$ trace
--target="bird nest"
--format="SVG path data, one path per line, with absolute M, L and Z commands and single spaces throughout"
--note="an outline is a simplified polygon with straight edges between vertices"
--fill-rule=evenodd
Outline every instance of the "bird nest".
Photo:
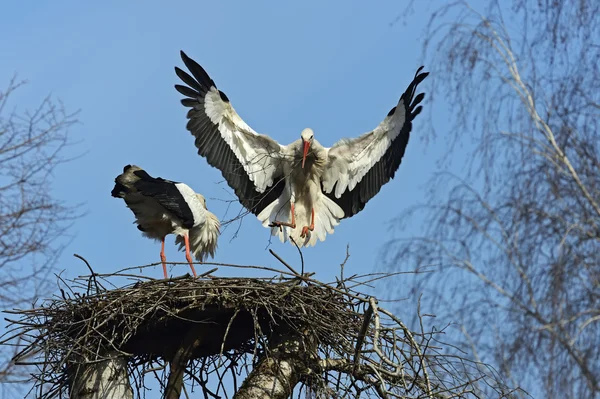
M 38 398 L 64 397 L 71 387 L 74 368 L 99 362 L 116 354 L 127 359 L 130 379 L 139 398 L 143 396 L 148 373 L 158 378 L 163 390 L 167 387 L 167 365 L 171 365 L 181 347 L 192 338 L 202 337 L 189 351 L 185 360 L 186 389 L 201 389 L 206 397 L 219 397 L 238 390 L 238 380 L 248 376 L 270 353 L 274 343 L 291 334 L 303 340 L 298 355 L 304 362 L 298 380 L 302 388 L 326 397 L 351 397 L 369 392 L 379 397 L 445 397 L 464 396 L 464 389 L 472 378 L 469 373 L 479 367 L 443 354 L 431 342 L 436 334 L 412 332 L 394 315 L 378 306 L 374 298 L 360 294 L 350 288 L 381 277 L 372 275 L 343 279 L 327 284 L 311 279 L 310 275 L 280 271 L 277 276 L 266 278 L 229 278 L 204 275 L 196 280 L 188 276 L 170 280 L 137 281 L 119 288 L 104 289 L 107 280 L 96 274 L 64 283 L 60 297 L 49 299 L 33 309 L 14 311 L 21 319 L 11 321 L 12 329 L 5 335 L 4 344 L 17 342 L 21 347 L 15 361 L 35 367 L 32 373 Z M 108 280 L 130 276 L 125 274 L 114 274 Z

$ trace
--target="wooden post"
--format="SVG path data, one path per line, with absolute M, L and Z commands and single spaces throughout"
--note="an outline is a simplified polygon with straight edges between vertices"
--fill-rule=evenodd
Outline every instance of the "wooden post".
M 270 345 L 270 352 L 257 365 L 248 376 L 233 398 L 238 399 L 285 399 L 290 397 L 292 391 L 308 368 L 307 361 L 311 354 L 316 348 L 305 339 L 298 333 L 288 333 L 276 338 Z
M 107 399 L 112 398 L 133 399 L 133 391 L 130 384 L 127 372 L 127 359 L 120 354 L 114 353 L 109 353 L 106 360 L 95 363 L 75 366 L 71 378 L 70 399 Z
M 179 399 L 182 391 L 184 374 L 187 364 L 195 350 L 200 346 L 203 341 L 203 334 L 206 329 L 206 325 L 202 324 L 198 324 L 190 328 L 190 330 L 184 338 L 176 352 L 173 358 L 169 361 L 170 369 L 167 385 L 165 389 L 164 398 L 167 399 Z

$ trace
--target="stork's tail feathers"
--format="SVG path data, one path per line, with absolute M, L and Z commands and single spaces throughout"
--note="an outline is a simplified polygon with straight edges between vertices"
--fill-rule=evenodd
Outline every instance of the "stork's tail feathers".
M 217 248 L 217 243 L 220 232 L 220 223 L 217 217 L 212 213 L 206 210 L 206 218 L 205 223 L 192 227 L 189 231 L 190 252 L 195 259 L 201 262 L 205 261 L 209 255 L 213 259 Z M 185 245 L 183 237 L 177 236 L 176 241 L 180 250 L 185 249 Z
M 311 218 L 311 209 L 305 209 L 296 204 L 296 228 L 284 227 L 283 228 L 275 227 L 271 227 L 271 235 L 278 236 L 281 242 L 289 241 L 293 240 L 299 247 L 308 246 L 314 246 L 318 240 L 324 241 L 328 234 L 333 234 L 335 228 L 344 216 L 344 212 L 338 205 L 325 195 L 320 194 L 318 203 L 315 204 L 315 211 L 314 230 L 305 237 L 301 237 L 303 226 L 310 226 Z M 289 197 L 283 194 L 279 198 L 267 206 L 258 216 L 264 227 L 269 227 L 269 224 L 275 221 L 290 221 L 291 211 Z

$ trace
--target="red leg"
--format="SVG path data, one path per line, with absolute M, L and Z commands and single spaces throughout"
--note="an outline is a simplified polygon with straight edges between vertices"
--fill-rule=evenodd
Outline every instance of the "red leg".
M 190 250 L 189 237 L 187 233 L 184 236 L 185 249 L 186 253 L 186 258 L 191 268 L 194 278 L 198 277 L 197 276 L 190 253 Z
M 286 222 L 274 221 L 270 224 L 269 223 L 269 227 L 277 227 L 281 228 L 282 226 L 286 226 L 291 228 L 294 229 L 296 228 L 295 213 L 295 209 L 293 201 L 291 204 L 291 219 L 292 219 L 291 223 Z
M 311 222 L 310 226 L 304 226 L 301 233 L 301 237 L 303 238 L 307 236 L 308 235 L 308 231 L 314 231 L 314 225 L 315 213 L 314 208 L 311 208 Z
M 168 279 L 166 263 L 166 257 L 164 251 L 165 242 L 165 238 L 163 237 L 161 241 L 161 249 L 160 256 L 163 268 L 164 274 L 164 278 L 167 279 Z

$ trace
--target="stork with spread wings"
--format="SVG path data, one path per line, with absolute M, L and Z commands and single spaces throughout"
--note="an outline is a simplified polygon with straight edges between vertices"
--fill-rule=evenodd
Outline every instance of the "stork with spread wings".
M 367 202 L 377 194 L 383 185 L 393 178 L 402 160 L 410 135 L 413 120 L 422 110 L 420 104 L 424 97 L 423 93 L 416 95 L 417 86 L 428 76 L 420 67 L 406 90 L 381 123 L 373 130 L 354 139 L 342 139 L 329 148 L 323 147 L 314 137 L 313 131 L 309 128 L 302 130 L 300 139 L 286 146 L 265 135 L 257 133 L 242 120 L 232 106 L 227 96 L 223 93 L 200 65 L 181 51 L 181 57 L 191 75 L 176 67 L 175 72 L 186 85 L 175 85 L 176 89 L 187 98 L 181 99 L 184 106 L 189 107 L 187 128 L 195 137 L 195 144 L 200 155 L 206 158 L 209 164 L 221 170 L 223 176 L 235 193 L 242 205 L 256 215 L 260 221 L 284 242 L 291 238 L 300 246 L 314 245 L 318 239 L 324 241 L 327 234 L 332 234 L 341 219 L 353 216 L 362 210 Z

